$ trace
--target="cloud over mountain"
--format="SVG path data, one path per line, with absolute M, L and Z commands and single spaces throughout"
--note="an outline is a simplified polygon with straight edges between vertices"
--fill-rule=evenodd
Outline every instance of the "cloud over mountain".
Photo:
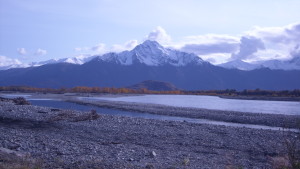
M 232 55 L 231 59 L 234 60 L 238 59 L 239 60 L 247 59 L 255 56 L 252 55 L 257 52 L 259 50 L 264 50 L 265 48 L 265 46 L 261 39 L 259 39 L 255 37 L 242 37 L 240 43 L 239 48 L 239 52 L 235 54 L 236 53 L 232 54 Z
M 37 52 L 36 50 L 35 55 L 42 56 L 42 55 L 46 55 L 47 53 L 47 51 L 43 49 L 39 49 L 41 48 L 37 49 Z
M 159 26 L 157 27 L 148 34 L 146 39 L 148 40 L 155 41 L 160 42 L 158 43 L 164 44 L 169 43 L 171 40 L 171 36 L 167 34 L 167 32 L 161 27 Z
M 129 41 L 128 41 L 123 44 L 114 44 L 111 46 L 109 46 L 104 43 L 100 43 L 91 47 L 78 47 L 73 49 L 77 52 L 79 52 L 92 55 L 99 55 L 111 52 L 121 52 L 126 50 L 130 50 L 134 48 L 134 47 L 138 45 L 138 41 L 136 40 L 131 40 Z
M 221 43 L 207 44 L 187 44 L 182 47 L 181 50 L 188 52 L 194 53 L 198 55 L 202 55 L 216 53 L 231 53 L 235 52 L 238 48 L 238 44 L 234 43 L 220 42 Z
M 151 31 L 143 38 L 139 40 L 134 39 L 121 43 L 109 45 L 104 43 L 98 43 L 93 46 L 83 47 L 78 47 L 74 49 L 76 53 L 72 56 L 91 56 L 102 55 L 110 52 L 114 52 L 118 53 L 127 50 L 132 50 L 133 48 L 147 40 L 157 41 L 165 47 L 182 51 L 189 53 L 193 53 L 205 60 L 214 64 L 218 64 L 236 60 L 245 61 L 249 63 L 253 63 L 271 60 L 280 60 L 287 61 L 299 56 L 300 36 L 300 23 L 296 23 L 280 27 L 257 27 L 238 35 L 215 34 L 193 35 L 185 36 L 178 40 L 174 41 L 164 28 L 159 26 Z M 20 55 L 25 55 L 30 56 L 30 53 L 24 48 L 18 48 L 17 51 Z M 47 51 L 43 49 L 37 49 L 34 55 L 43 55 L 47 54 Z
M 6 56 L 4 56 L 0 55 L 0 70 L 5 69 L 12 67 L 17 67 L 18 65 L 20 66 L 23 64 L 17 59 L 13 59 Z
M 110 52 L 121 52 L 125 50 L 130 50 L 145 40 L 150 40 L 158 42 L 166 47 L 175 49 L 190 53 L 194 53 L 205 60 L 215 64 L 223 63 L 228 61 L 237 60 L 242 60 L 252 62 L 275 59 L 284 60 L 292 59 L 295 54 L 294 50 L 299 45 L 300 37 L 300 23 L 279 27 L 255 27 L 251 30 L 238 35 L 215 34 L 193 35 L 187 36 L 175 42 L 163 27 L 158 26 L 147 35 L 142 41 L 134 40 L 127 41 L 123 44 L 116 44 L 109 46 L 105 44 L 101 43 L 92 47 L 75 48 L 76 51 L 92 54 L 102 54 Z
M 300 23 L 279 27 L 255 27 L 251 30 L 237 36 L 227 35 L 216 35 L 212 34 L 193 36 L 188 36 L 184 38 L 181 42 L 172 42 L 173 46 L 180 50 L 188 52 L 192 52 L 209 61 L 220 62 L 224 62 L 234 60 L 258 61 L 275 59 L 282 60 L 287 60 L 291 59 L 295 56 L 294 51 L 297 46 L 299 46 L 300 38 Z
M 27 53 L 26 49 L 24 48 L 18 48 L 17 51 L 20 55 L 26 55 Z

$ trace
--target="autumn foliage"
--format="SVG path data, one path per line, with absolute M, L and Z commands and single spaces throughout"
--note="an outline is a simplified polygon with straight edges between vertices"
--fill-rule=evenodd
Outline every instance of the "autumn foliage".
M 71 88 L 61 88 L 57 89 L 49 88 L 39 88 L 23 86 L 6 86 L 4 87 L 0 87 L 0 91 L 25 92 L 30 92 L 53 93 L 87 93 L 122 94 L 174 94 L 197 95 L 207 95 L 240 96 L 260 96 L 283 97 L 300 97 L 300 89 L 290 90 L 277 91 L 263 90 L 259 89 L 249 90 L 237 91 L 233 89 L 219 90 L 209 90 L 187 91 L 182 90 L 168 91 L 154 91 L 143 88 L 141 89 L 117 88 L 111 87 L 91 87 L 79 86 Z

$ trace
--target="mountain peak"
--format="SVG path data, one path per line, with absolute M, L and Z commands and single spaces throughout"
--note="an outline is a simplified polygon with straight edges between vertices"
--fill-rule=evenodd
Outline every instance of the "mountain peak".
M 166 51 L 164 47 L 157 42 L 155 41 L 149 40 L 147 40 L 145 41 L 134 48 L 133 51 L 140 51 L 141 53 L 141 50 L 147 50 L 147 52 L 155 54 L 157 54 L 158 50 L 159 51 L 165 52 Z
M 131 65 L 135 63 L 141 63 L 150 66 L 159 66 L 167 64 L 175 66 L 184 66 L 188 64 L 201 64 L 204 62 L 201 58 L 194 54 L 191 54 L 171 49 L 165 48 L 158 43 L 159 42 L 148 40 L 146 40 L 141 44 L 137 46 L 132 50 L 130 51 L 126 51 L 119 53 L 112 53 L 103 55 L 98 57 L 98 61 L 99 60 L 107 62 L 111 62 L 124 65 Z
M 141 44 L 139 45 L 145 46 L 149 46 L 162 47 L 157 41 L 147 40 L 146 40 Z

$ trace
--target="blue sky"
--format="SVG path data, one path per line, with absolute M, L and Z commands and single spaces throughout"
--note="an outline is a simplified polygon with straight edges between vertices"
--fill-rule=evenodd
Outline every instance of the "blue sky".
M 246 60 L 253 59 L 255 54 L 261 59 L 266 56 L 280 59 L 289 58 L 290 51 L 297 47 L 296 39 L 287 46 L 282 47 L 283 44 L 269 43 L 267 35 L 271 34 L 276 37 L 288 30 L 294 31 L 293 36 L 299 36 L 298 27 L 300 15 L 299 8 L 300 0 L 207 0 L 117 0 L 0 0 L 0 67 L 14 63 L 26 63 L 47 60 L 53 58 L 62 58 L 86 55 L 100 54 L 110 51 L 120 51 L 132 48 L 146 39 L 157 40 L 165 46 L 199 54 L 199 56 L 216 63 L 239 57 Z M 256 48 L 246 52 L 240 51 L 243 42 L 248 43 L 257 43 Z M 259 46 L 259 40 L 263 41 L 263 46 Z M 285 51 L 274 51 L 275 47 Z M 239 55 L 247 53 L 247 57 Z M 217 44 L 209 47 L 207 44 Z M 222 51 L 213 52 L 219 49 Z

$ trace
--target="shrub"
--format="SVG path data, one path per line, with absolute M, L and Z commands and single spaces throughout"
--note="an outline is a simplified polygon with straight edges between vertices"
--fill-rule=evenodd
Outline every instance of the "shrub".
M 100 116 L 101 115 L 97 114 L 96 110 L 91 110 L 91 112 L 87 113 L 85 113 L 76 117 L 75 117 L 73 121 L 77 122 L 80 121 L 95 120 L 99 118 Z
M 16 105 L 30 105 L 30 103 L 23 97 L 16 97 L 18 98 L 14 98 L 13 101 Z
M 51 117 L 50 117 L 49 121 L 61 121 L 63 120 L 77 122 L 82 121 L 95 120 L 99 118 L 100 116 L 101 115 L 97 114 L 96 110 L 91 110 L 91 112 L 86 112 L 81 114 L 75 113 L 76 112 L 69 110 L 65 110 L 67 111 L 63 111 Z

